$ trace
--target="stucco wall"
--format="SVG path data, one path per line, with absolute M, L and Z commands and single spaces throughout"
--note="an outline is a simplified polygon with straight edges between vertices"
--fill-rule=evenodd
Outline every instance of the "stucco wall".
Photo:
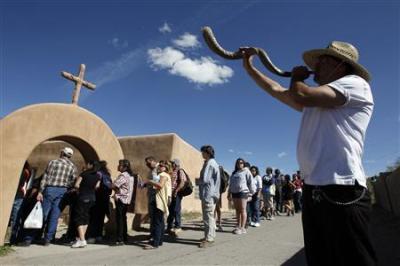
M 149 174 L 149 170 L 145 164 L 144 159 L 149 156 L 154 156 L 158 160 L 171 160 L 177 157 L 181 162 L 181 167 L 185 169 L 190 177 L 193 183 L 198 176 L 203 163 L 203 160 L 200 152 L 186 142 L 176 134 L 171 133 L 169 134 L 165 134 L 141 136 L 122 137 L 118 138 L 122 149 L 126 158 L 133 162 L 134 168 L 142 177 L 147 177 Z M 183 212 L 196 211 L 201 211 L 201 207 L 199 199 L 195 197 L 196 193 L 193 193 L 183 199 Z M 147 206 L 146 189 L 142 190 L 138 190 L 138 192 L 136 200 L 137 204 L 135 212 L 140 213 L 147 213 Z

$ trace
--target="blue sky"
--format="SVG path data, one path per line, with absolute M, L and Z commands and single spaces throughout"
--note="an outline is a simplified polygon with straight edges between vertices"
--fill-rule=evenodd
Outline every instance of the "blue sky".
M 230 61 L 220 58 L 209 50 L 202 39 L 200 30 L 205 24 L 212 27 L 220 43 L 230 51 L 244 45 L 261 47 L 267 50 L 275 64 L 286 71 L 302 63 L 301 55 L 304 50 L 326 47 L 331 40 L 349 41 L 360 49 L 360 62 L 373 74 L 371 85 L 375 101 L 375 110 L 366 136 L 364 162 L 367 174 L 372 175 L 382 171 L 400 155 L 399 69 L 400 55 L 400 5 L 395 1 L 190 1 L 54 1 L 2 1 L 0 5 L 1 27 L 1 62 L 0 69 L 1 103 L 0 117 L 4 116 L 26 105 L 50 102 L 70 103 L 72 95 L 73 84 L 59 76 L 62 70 L 76 74 L 80 63 L 86 63 L 86 79 L 98 85 L 95 92 L 82 91 L 79 105 L 103 118 L 118 136 L 128 136 L 174 132 L 198 149 L 203 143 L 215 146 L 218 161 L 231 170 L 235 159 L 242 157 L 264 170 L 266 166 L 278 167 L 290 173 L 297 169 L 296 144 L 301 115 L 278 102 L 265 93 L 247 76 L 240 61 Z M 287 87 L 290 80 L 274 76 L 258 64 L 259 68 Z

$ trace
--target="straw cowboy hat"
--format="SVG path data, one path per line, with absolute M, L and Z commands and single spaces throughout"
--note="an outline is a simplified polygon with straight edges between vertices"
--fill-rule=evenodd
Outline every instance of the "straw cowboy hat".
M 307 51 L 303 53 L 303 59 L 308 67 L 315 71 L 315 67 L 318 57 L 323 55 L 327 55 L 335 57 L 352 66 L 355 74 L 363 78 L 367 81 L 371 80 L 371 76 L 367 69 L 358 63 L 359 55 L 358 51 L 352 44 L 344 42 L 336 41 L 332 41 L 326 49 L 316 49 Z

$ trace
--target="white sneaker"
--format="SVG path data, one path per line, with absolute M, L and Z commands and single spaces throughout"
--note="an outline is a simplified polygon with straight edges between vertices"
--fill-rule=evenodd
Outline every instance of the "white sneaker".
M 233 232 L 233 234 L 235 234 L 239 235 L 243 233 L 242 229 L 238 228 L 236 228 Z
M 82 248 L 86 246 L 87 244 L 86 240 L 80 241 L 82 240 L 78 240 L 70 247 L 73 248 Z
M 254 222 L 250 222 L 250 226 L 253 226 L 254 228 L 255 224 Z
M 256 223 L 255 222 L 254 227 L 260 227 L 260 223 Z
M 248 231 L 244 228 L 242 228 L 241 231 L 242 234 L 246 234 L 247 232 Z

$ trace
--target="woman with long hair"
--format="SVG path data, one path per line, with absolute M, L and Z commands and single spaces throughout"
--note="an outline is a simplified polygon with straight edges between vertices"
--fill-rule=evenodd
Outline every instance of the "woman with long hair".
M 262 186 L 262 182 L 261 177 L 259 174 L 259 170 L 257 166 L 250 166 L 250 171 L 253 177 L 253 181 L 255 185 L 256 190 L 252 197 L 251 201 L 249 203 L 249 215 L 248 219 L 250 226 L 259 227 L 260 225 L 260 198 Z
M 110 200 L 110 196 L 112 192 L 112 183 L 110 171 L 107 166 L 107 162 L 103 160 L 99 162 L 100 166 L 98 173 L 100 181 L 100 185 L 96 192 L 96 199 L 95 206 L 91 209 L 90 220 L 87 232 L 88 239 L 94 239 L 96 243 L 101 242 L 103 238 L 103 234 L 104 220 L 106 215 L 109 219 L 110 211 L 109 206 Z
M 228 195 L 228 200 L 232 199 L 235 207 L 237 223 L 237 227 L 233 231 L 234 234 L 242 234 L 247 232 L 245 228 L 247 219 L 247 212 L 246 208 L 248 199 L 255 193 L 255 186 L 253 181 L 253 177 L 249 169 L 245 165 L 245 161 L 241 158 L 237 158 L 235 165 L 235 169 L 230 177 Z
M 116 219 L 117 237 L 116 241 L 114 245 L 123 245 L 128 241 L 127 226 L 127 217 L 126 215 L 128 207 L 131 202 L 132 198 L 134 183 L 133 170 L 132 172 L 130 161 L 126 159 L 122 159 L 124 160 L 119 160 L 118 170 L 120 174 L 116 179 L 112 185 L 112 189 L 116 192 L 115 193 L 114 197 L 116 205 Z

